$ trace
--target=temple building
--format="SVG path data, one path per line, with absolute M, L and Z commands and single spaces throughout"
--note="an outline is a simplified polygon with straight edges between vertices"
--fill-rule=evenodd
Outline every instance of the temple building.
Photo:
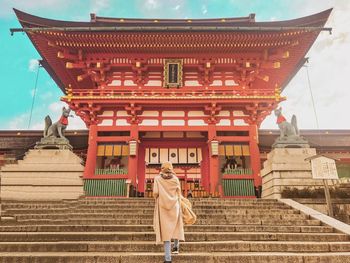
M 216 19 L 126 19 L 102 17 L 91 14 L 91 22 L 71 22 L 46 19 L 15 10 L 18 20 L 42 58 L 41 63 L 64 93 L 62 99 L 86 124 L 89 133 L 69 134 L 80 138 L 81 148 L 72 143 L 76 152 L 80 149 L 85 158 L 84 185 L 86 196 L 124 196 L 127 184 L 136 195 L 151 196 L 153 177 L 159 173 L 161 163 L 168 160 L 174 163 L 176 173 L 182 183 L 184 195 L 190 193 L 195 197 L 235 197 L 254 198 L 258 195 L 261 184 L 260 169 L 266 152 L 273 142 L 265 143 L 267 147 L 262 147 L 258 130 L 262 122 L 285 98 L 281 96 L 281 92 L 306 61 L 305 56 L 327 21 L 331 10 L 293 20 L 277 22 L 256 22 L 254 13 L 247 17 Z M 342 152 L 338 148 L 332 151 L 342 155 L 345 164 L 350 160 L 349 147 Z M 265 134 L 265 138 L 273 138 L 272 134 Z

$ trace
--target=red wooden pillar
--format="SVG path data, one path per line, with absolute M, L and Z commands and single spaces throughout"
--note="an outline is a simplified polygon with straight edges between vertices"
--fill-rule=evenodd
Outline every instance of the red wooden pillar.
M 261 168 L 260 153 L 258 145 L 259 141 L 258 136 L 258 130 L 257 125 L 251 125 L 250 127 L 249 136 L 250 138 L 249 143 L 251 158 L 251 165 L 253 170 L 254 182 L 254 187 L 261 186 L 262 182 L 261 176 L 260 173 Z
M 201 172 L 201 178 L 202 184 L 206 192 L 210 192 L 210 184 L 209 165 L 209 148 L 207 144 L 206 146 L 202 147 L 202 153 Z
M 137 154 L 134 156 L 129 155 L 128 166 L 128 179 L 130 179 L 132 184 L 132 185 L 136 186 L 137 176 L 137 172 L 138 162 L 137 164 L 138 156 L 138 150 L 139 146 L 137 144 Z M 138 142 L 138 125 L 136 124 L 131 124 L 130 135 L 130 140 L 134 140 Z
M 94 175 L 95 173 L 96 164 L 97 152 L 97 125 L 92 123 L 89 127 L 89 128 L 88 149 L 84 173 L 84 177 L 90 177 Z
M 138 152 L 138 165 L 137 169 L 138 185 L 138 191 L 144 193 L 145 191 L 145 175 L 146 171 L 145 158 L 145 148 L 143 145 L 139 145 Z
M 209 177 L 210 185 L 210 193 L 213 197 L 217 191 L 218 193 L 219 173 L 219 160 L 218 155 L 212 155 L 211 144 L 212 140 L 215 140 L 216 136 L 216 129 L 215 124 L 210 124 L 208 128 L 208 137 L 209 157 L 209 173 L 210 179 Z

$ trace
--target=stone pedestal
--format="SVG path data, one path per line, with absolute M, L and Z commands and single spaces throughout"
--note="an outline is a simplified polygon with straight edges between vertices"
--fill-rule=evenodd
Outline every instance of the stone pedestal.
M 323 180 L 316 180 L 312 179 L 311 165 L 309 161 L 305 161 L 306 158 L 316 155 L 316 149 L 312 148 L 275 148 L 267 155 L 267 159 L 264 163 L 264 167 L 261 171 L 262 181 L 262 198 L 270 198 L 277 199 L 281 198 L 281 193 L 285 187 L 303 189 L 312 186 L 323 186 Z
M 6 165 L 1 168 L 1 200 L 51 200 L 76 199 L 84 194 L 83 187 L 83 182 L 82 178 L 84 169 L 81 159 L 70 150 L 63 150 L 35 149 L 27 152 L 23 160 L 19 160 L 17 164 L 12 164 Z
M 36 144 L 34 148 L 37 149 L 60 149 L 64 150 L 69 149 L 67 150 L 72 150 L 73 148 L 69 143 L 69 141 L 65 138 L 48 137 L 44 137 L 38 142 Z

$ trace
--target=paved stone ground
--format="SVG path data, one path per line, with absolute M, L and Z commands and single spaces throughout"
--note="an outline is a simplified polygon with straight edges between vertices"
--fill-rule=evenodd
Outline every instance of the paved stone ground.
M 150 199 L 107 199 L 88 198 L 75 201 L 51 202 L 2 202 L 2 220 L 0 226 L 0 262 L 48 262 L 95 263 L 110 262 L 116 263 L 135 262 L 139 263 L 148 262 L 152 263 L 163 262 L 163 247 L 155 244 L 155 237 L 152 226 L 154 200 Z M 304 263 L 315 262 L 350 262 L 350 240 L 348 235 L 337 232 L 331 227 L 323 224 L 318 220 L 312 219 L 287 205 L 274 200 L 199 199 L 193 199 L 193 205 L 199 221 L 194 225 L 185 228 L 186 242 L 181 244 L 180 254 L 173 257 L 173 262 L 188 263 L 206 262 L 210 263 L 229 262 L 300 262 Z

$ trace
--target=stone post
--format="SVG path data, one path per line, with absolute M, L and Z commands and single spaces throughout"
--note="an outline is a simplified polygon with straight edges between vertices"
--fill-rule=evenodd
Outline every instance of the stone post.
M 311 164 L 306 158 L 316 155 L 316 149 L 312 148 L 275 148 L 267 155 L 267 159 L 264 163 L 264 167 L 261 171 L 262 179 L 262 198 L 268 198 L 277 199 L 281 198 L 281 194 L 286 187 L 302 189 L 304 188 L 318 186 L 323 186 L 322 181 L 312 179 Z

